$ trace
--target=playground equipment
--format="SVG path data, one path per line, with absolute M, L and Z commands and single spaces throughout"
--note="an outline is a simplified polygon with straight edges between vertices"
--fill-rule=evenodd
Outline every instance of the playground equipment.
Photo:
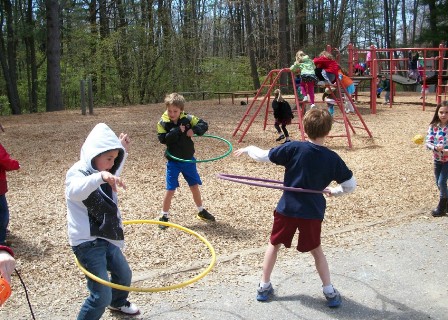
M 254 98 L 248 106 L 242 118 L 233 133 L 234 138 L 238 132 L 243 131 L 238 141 L 241 142 L 262 109 L 265 107 L 263 130 L 267 127 L 269 116 L 271 112 L 270 107 L 271 93 L 275 88 L 288 85 L 280 82 L 281 75 L 286 75 L 286 78 L 290 78 L 293 90 L 297 116 L 298 121 L 293 123 L 298 125 L 300 136 L 300 140 L 305 140 L 305 134 L 303 126 L 303 116 L 306 110 L 304 102 L 299 101 L 297 89 L 294 83 L 294 73 L 288 68 L 271 70 L 268 75 L 257 92 Z M 364 129 L 371 138 L 372 136 L 359 111 L 350 95 L 341 85 L 338 77 L 335 85 L 329 85 L 326 87 L 333 87 L 338 91 L 336 96 L 334 92 L 330 93 L 338 107 L 340 115 L 335 115 L 334 119 L 336 124 L 343 124 L 343 133 L 332 134 L 335 130 L 333 129 L 330 137 L 346 137 L 349 148 L 352 148 L 351 133 L 355 134 L 355 128 Z M 355 117 L 350 119 L 345 110 L 344 99 L 352 105 Z M 362 126 L 351 124 L 356 118 L 360 121 Z
M 448 49 L 441 44 L 438 48 L 394 48 L 388 49 L 384 48 L 378 49 L 371 45 L 369 49 L 359 50 L 349 43 L 348 50 L 348 66 L 349 76 L 353 79 L 357 78 L 354 74 L 355 67 L 360 60 L 360 56 L 366 52 L 370 53 L 369 70 L 368 75 L 365 75 L 361 81 L 370 81 L 370 108 L 372 113 L 376 114 L 376 96 L 377 84 L 376 77 L 380 74 L 384 74 L 391 80 L 391 92 L 390 107 L 392 105 L 396 90 L 395 84 L 398 83 L 402 85 L 413 85 L 420 84 L 424 86 L 431 84 L 437 85 L 436 94 L 436 104 L 441 103 L 442 97 L 446 97 L 446 91 L 448 76 L 448 70 L 443 67 L 448 58 L 444 58 Z M 409 58 L 406 54 L 410 53 L 420 52 L 421 55 L 419 61 L 424 65 L 420 72 L 421 78 L 420 82 L 407 77 L 409 70 Z M 423 91 L 422 109 L 425 110 L 426 96 Z M 355 97 L 358 95 L 356 91 Z

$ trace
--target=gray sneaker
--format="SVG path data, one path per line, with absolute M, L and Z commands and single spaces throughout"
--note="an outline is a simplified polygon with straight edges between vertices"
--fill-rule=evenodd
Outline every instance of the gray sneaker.
M 336 308 L 340 306 L 342 302 L 340 293 L 335 289 L 334 288 L 334 292 L 330 294 L 325 294 L 324 292 L 325 297 L 327 300 L 327 306 L 331 308 Z
M 257 301 L 261 301 L 262 302 L 267 301 L 272 294 L 273 294 L 274 290 L 272 286 L 272 284 L 270 284 L 268 288 L 264 289 L 260 288 L 257 289 L 257 295 L 256 297 Z

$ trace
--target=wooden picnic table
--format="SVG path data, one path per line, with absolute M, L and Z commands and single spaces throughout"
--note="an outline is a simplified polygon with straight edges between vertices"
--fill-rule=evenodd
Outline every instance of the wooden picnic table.
M 218 102 L 220 105 L 220 96 L 223 95 L 230 95 L 232 99 L 232 104 L 234 104 L 234 101 L 235 97 L 242 96 L 246 97 L 246 101 L 248 104 L 248 100 L 250 96 L 252 96 L 256 95 L 257 91 L 255 90 L 251 90 L 253 91 L 244 91 L 226 92 L 214 92 L 214 94 L 218 95 Z
M 186 92 L 180 92 L 178 93 L 184 96 L 189 95 L 202 95 L 202 100 L 205 100 L 205 96 L 210 92 L 207 91 L 190 91 Z

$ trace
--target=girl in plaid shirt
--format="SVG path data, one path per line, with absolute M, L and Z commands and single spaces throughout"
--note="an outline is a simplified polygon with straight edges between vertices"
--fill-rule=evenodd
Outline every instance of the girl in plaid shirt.
M 448 102 L 445 101 L 437 106 L 432 120 L 429 127 L 426 139 L 426 146 L 428 149 L 433 151 L 435 180 L 440 193 L 439 205 L 431 211 L 432 216 L 437 217 L 445 216 L 447 212 L 448 198 L 447 182 L 448 180 L 448 149 L 446 148 L 447 144 L 448 122 Z

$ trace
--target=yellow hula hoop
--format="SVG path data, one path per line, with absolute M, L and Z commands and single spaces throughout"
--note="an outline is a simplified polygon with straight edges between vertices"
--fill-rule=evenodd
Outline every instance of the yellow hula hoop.
M 194 231 L 179 225 L 173 223 L 153 220 L 130 220 L 122 222 L 124 225 L 139 224 L 157 224 L 166 226 L 178 229 L 185 232 L 193 235 L 202 241 L 208 248 L 211 254 L 211 260 L 209 265 L 203 272 L 196 276 L 186 281 L 181 283 L 163 287 L 147 288 L 141 288 L 137 287 L 125 286 L 106 281 L 96 276 L 85 269 L 80 263 L 75 256 L 75 261 L 80 270 L 87 276 L 93 280 L 99 283 L 112 288 L 125 291 L 144 292 L 154 292 L 167 291 L 181 288 L 196 282 L 207 275 L 212 269 L 216 262 L 216 256 L 215 251 L 211 244 L 203 237 Z

